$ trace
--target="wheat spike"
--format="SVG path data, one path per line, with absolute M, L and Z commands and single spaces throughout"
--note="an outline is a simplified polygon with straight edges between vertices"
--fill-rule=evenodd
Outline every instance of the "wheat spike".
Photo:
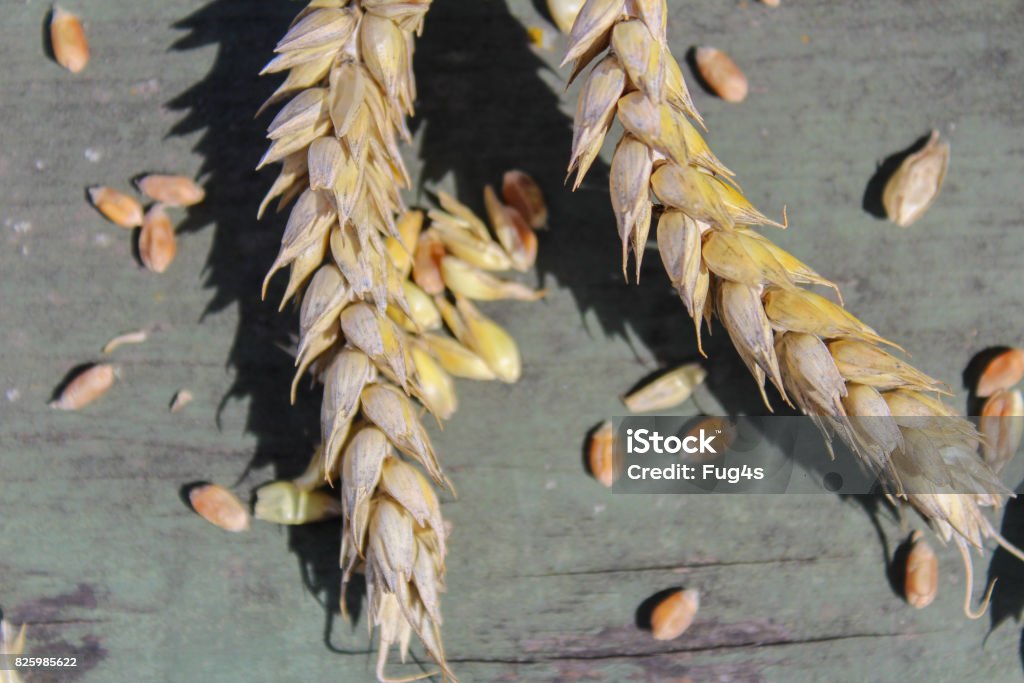
M 303 476 L 264 491 L 266 517 L 291 524 L 315 521 L 334 511 L 321 499 L 308 496 L 321 486 L 341 484 L 343 594 L 355 571 L 366 573 L 369 627 L 378 629 L 377 679 L 392 682 L 385 672 L 390 646 L 397 645 L 403 662 L 415 632 L 444 678 L 454 680 L 442 645 L 440 595 L 444 590 L 446 536 L 435 487 L 451 488 L 421 420 L 421 404 L 439 419 L 448 419 L 457 406 L 452 374 L 511 381 L 519 376 L 519 355 L 512 338 L 463 297 L 536 299 L 537 294 L 520 283 L 503 280 L 490 271 L 533 265 L 492 238 L 486 223 L 453 198 L 441 192 L 442 210 L 430 210 L 432 226 L 424 231 L 424 213 L 405 209 L 400 192 L 411 184 L 398 144 L 410 139 L 405 117 L 412 114 L 415 91 L 411 66 L 414 36 L 419 34 L 431 0 L 313 1 L 292 24 L 263 73 L 289 72 L 284 83 L 264 106 L 289 97 L 268 128 L 269 148 L 259 166 L 281 161 L 283 168 L 260 207 L 259 214 L 277 197 L 282 206 L 294 200 L 282 242 L 263 288 L 278 269 L 287 268 L 290 276 L 282 304 L 294 297 L 301 301 L 295 384 L 308 372 L 324 385 L 320 446 Z M 442 319 L 455 338 L 440 334 Z M 499 203 L 502 213 L 516 210 Z
M 1004 540 L 982 512 L 983 507 L 1000 508 L 1010 494 L 977 455 L 978 437 L 972 425 L 941 402 L 942 385 L 879 347 L 897 347 L 838 305 L 800 285 L 835 286 L 752 228 L 759 225 L 786 226 L 766 219 L 741 193 L 728 171 L 711 153 L 688 117 L 702 125 L 665 38 L 665 0 L 587 0 L 571 31 L 565 63 L 574 62 L 574 75 L 595 59 L 577 104 L 570 171 L 576 170 L 575 189 L 609 133 L 614 111 L 625 131 L 613 157 L 610 176 L 612 204 L 621 237 L 624 275 L 631 247 L 639 269 L 651 215 L 659 213 L 657 241 L 667 273 L 696 325 L 699 342 L 701 323 L 717 315 L 764 393 L 765 379 L 772 381 L 785 401 L 793 403 L 817 423 L 829 441 L 837 435 L 884 481 L 892 498 L 905 500 L 927 518 L 943 541 L 953 541 L 962 552 L 968 573 L 966 612 L 971 618 L 969 551 L 990 537 L 1018 556 L 1023 555 Z

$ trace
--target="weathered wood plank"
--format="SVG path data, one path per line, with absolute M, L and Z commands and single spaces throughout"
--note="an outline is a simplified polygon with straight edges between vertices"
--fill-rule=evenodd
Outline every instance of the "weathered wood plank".
M 38 674 L 28 680 L 372 680 L 364 618 L 352 628 L 335 621 L 337 528 L 329 524 L 290 531 L 257 524 L 251 533 L 227 537 L 197 520 L 179 500 L 179 487 L 198 478 L 251 487 L 300 468 L 315 436 L 315 394 L 287 406 L 290 359 L 276 345 L 287 341 L 293 322 L 257 300 L 258 285 L 275 249 L 282 221 L 251 218 L 271 175 L 250 172 L 262 152 L 261 127 L 250 115 L 274 85 L 254 77 L 298 6 L 279 2 L 102 0 L 73 7 L 85 16 L 95 58 L 76 78 L 47 61 L 40 38 L 46 6 L 8 3 L 0 29 L 0 270 L 5 284 L 0 339 L 0 556 L 0 609 L 15 622 L 28 621 L 33 652 L 78 655 L 82 665 L 71 677 Z M 888 583 L 879 533 L 862 505 L 828 496 L 647 497 L 610 495 L 582 473 L 582 435 L 598 420 L 622 411 L 616 396 L 658 366 L 696 357 L 690 324 L 651 258 L 639 287 L 623 286 L 602 168 L 574 195 L 561 190 L 576 86 L 564 95 L 555 52 L 532 52 L 523 27 L 540 24 L 539 2 L 443 0 L 432 10 L 416 57 L 421 101 L 411 165 L 420 189 L 448 188 L 474 204 L 482 185 L 514 165 L 536 174 L 549 194 L 554 229 L 541 237 L 540 278 L 552 293 L 543 303 L 488 306 L 521 340 L 526 372 L 517 386 L 460 384 L 461 410 L 435 441 L 461 496 L 444 507 L 454 526 L 445 630 L 448 651 L 463 680 L 821 681 L 1017 679 L 1020 624 L 1009 618 L 985 639 L 990 621 L 967 622 L 960 613 L 962 579 L 955 553 L 941 550 L 942 589 L 936 603 L 920 614 L 904 606 Z M 775 11 L 750 1 L 672 0 L 671 43 L 678 55 L 697 42 L 724 47 L 745 68 L 753 88 L 747 103 L 729 106 L 693 87 L 716 153 L 738 172 L 746 190 L 770 214 L 786 203 L 793 227 L 777 240 L 843 286 L 849 305 L 877 329 L 907 345 L 922 368 L 961 390 L 960 372 L 974 354 L 992 343 L 1022 343 L 1022 123 L 1016 88 L 1024 76 L 1024 5 L 999 0 L 817 3 L 787 0 Z M 84 202 L 85 185 L 121 185 L 147 169 L 203 174 L 210 198 L 182 221 L 180 256 L 166 275 L 154 278 L 134 265 L 129 235 L 106 224 Z M 954 156 L 944 192 L 925 220 L 905 231 L 873 218 L 861 205 L 876 164 L 936 126 L 951 141 Z M 150 342 L 116 352 L 125 379 L 102 401 L 81 414 L 55 414 L 44 403 L 66 370 L 91 358 L 113 333 L 158 324 Z M 636 626 L 637 608 L 655 592 L 678 584 L 695 585 L 705 594 L 699 620 L 678 642 L 656 643 Z M 707 411 L 762 412 L 747 374 L 718 332 L 709 344 L 711 380 L 697 400 Z M 170 416 L 166 404 L 184 386 L 197 396 L 185 412 Z M 878 523 L 891 548 L 901 537 L 898 524 L 883 513 Z M 994 615 L 1008 618 L 1024 601 L 1007 590 Z

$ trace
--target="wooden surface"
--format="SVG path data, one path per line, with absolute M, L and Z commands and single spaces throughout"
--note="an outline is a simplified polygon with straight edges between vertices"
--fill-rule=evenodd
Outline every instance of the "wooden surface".
M 27 674 L 28 681 L 370 681 L 373 677 L 364 617 L 352 627 L 337 619 L 337 525 L 285 529 L 258 522 L 249 534 L 229 535 L 203 523 L 180 501 L 181 486 L 208 478 L 242 492 L 301 467 L 315 437 L 317 395 L 305 392 L 294 409 L 285 401 L 291 362 L 283 350 L 295 321 L 258 301 L 259 283 L 276 249 L 282 221 L 252 218 L 273 173 L 254 174 L 267 121 L 251 115 L 276 84 L 255 76 L 298 7 L 278 0 L 75 0 L 93 45 L 93 63 L 74 77 L 48 59 L 42 39 L 45 2 L 5 2 L 0 23 L 0 389 L 0 610 L 13 622 L 28 622 L 31 653 L 78 656 L 78 670 Z M 465 681 L 914 681 L 1019 680 L 1022 568 L 990 554 L 975 564 L 1003 576 L 992 614 L 974 623 L 961 616 L 962 571 L 952 550 L 940 550 L 941 590 L 935 604 L 920 613 L 907 607 L 889 584 L 885 560 L 904 536 L 890 512 L 829 495 L 678 497 L 613 496 L 583 473 L 582 436 L 602 418 L 622 412 L 617 396 L 651 371 L 696 356 L 690 324 L 650 253 L 640 287 L 623 285 L 602 166 L 574 196 L 562 187 L 576 88 L 564 94 L 559 52 L 530 49 L 524 29 L 544 24 L 539 0 L 438 0 L 416 54 L 421 113 L 409 157 L 419 191 L 448 188 L 471 203 L 510 166 L 538 176 L 550 198 L 553 230 L 542 236 L 539 278 L 551 295 L 539 304 L 502 303 L 486 307 L 520 339 L 526 372 L 517 386 L 460 383 L 462 407 L 435 443 L 461 495 L 443 506 L 453 525 L 444 636 L 453 666 Z M 671 0 L 670 40 L 678 56 L 697 43 L 725 48 L 747 72 L 752 90 L 746 103 L 729 106 L 693 86 L 715 152 L 737 172 L 749 196 L 773 216 L 786 204 L 792 226 L 777 241 L 843 285 L 848 305 L 877 329 L 908 347 L 921 368 L 954 386 L 964 409 L 961 372 L 974 355 L 989 345 L 1024 343 L 1022 107 L 1024 5 L 1018 0 L 784 1 L 778 10 L 747 0 Z M 204 206 L 172 215 L 180 226 L 180 256 L 163 277 L 138 267 L 129 234 L 107 223 L 86 204 L 83 189 L 95 183 L 127 188 L 133 175 L 152 170 L 201 174 L 209 194 Z M 935 127 L 952 143 L 952 161 L 943 194 L 924 219 L 905 231 L 875 217 L 868 187 L 879 164 Z M 124 378 L 108 396 L 80 414 L 53 413 L 45 404 L 68 369 L 94 359 L 109 336 L 146 325 L 158 327 L 149 342 L 114 353 Z M 709 384 L 683 411 L 761 412 L 752 383 L 719 329 L 710 343 Z M 676 584 L 698 587 L 704 604 L 692 629 L 677 641 L 658 643 L 636 625 L 645 599 Z M 197 399 L 181 413 L 170 415 L 166 405 L 179 388 L 191 388 Z

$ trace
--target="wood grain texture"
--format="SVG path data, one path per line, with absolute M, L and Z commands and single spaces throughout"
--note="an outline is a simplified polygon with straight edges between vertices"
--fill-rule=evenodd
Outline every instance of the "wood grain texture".
M 259 283 L 275 252 L 283 220 L 254 221 L 256 206 L 273 173 L 254 174 L 266 122 L 251 115 L 276 84 L 255 76 L 299 6 L 275 0 L 97 0 L 68 7 L 83 16 L 93 59 L 82 74 L 70 75 L 48 58 L 42 39 L 47 7 L 40 2 L 6 3 L 0 23 L 0 320 L 0 610 L 15 623 L 27 622 L 30 652 L 80 658 L 73 673 L 35 672 L 27 681 L 217 680 L 256 683 L 286 680 L 372 681 L 364 614 L 353 627 L 336 620 L 338 528 L 331 524 L 288 530 L 257 523 L 249 534 L 228 535 L 200 521 L 182 502 L 179 489 L 193 480 L 218 481 L 246 496 L 257 484 L 301 469 L 316 435 L 316 391 L 287 405 L 291 360 L 283 351 L 295 322 L 258 299 Z M 481 186 L 512 166 L 534 173 L 550 197 L 552 230 L 542 235 L 538 278 L 552 293 L 542 304 L 490 304 L 485 310 L 514 331 L 522 346 L 525 376 L 517 385 L 459 383 L 461 408 L 443 432 L 434 431 L 438 451 L 461 495 L 443 506 L 453 525 L 444 635 L 453 666 L 465 681 L 735 681 L 1018 680 L 1022 569 L 998 555 L 990 571 L 1002 576 L 991 618 L 969 623 L 960 613 L 962 575 L 954 552 L 940 549 L 940 597 L 922 613 L 908 608 L 890 587 L 885 562 L 904 535 L 890 513 L 831 496 L 614 496 L 583 474 L 582 436 L 601 419 L 622 412 L 617 397 L 654 369 L 696 357 L 691 325 L 651 251 L 639 287 L 623 285 L 603 166 L 573 195 L 562 187 L 577 85 L 565 92 L 558 53 L 532 51 L 524 28 L 542 23 L 541 1 L 438 0 L 415 55 L 421 102 L 409 161 L 417 184 L 413 203 L 442 187 L 479 207 Z M 963 408 L 962 370 L 976 353 L 993 344 L 1024 344 L 1021 270 L 1024 157 L 1019 87 L 1024 78 L 1024 4 L 1004 0 L 788 1 L 776 10 L 748 0 L 671 0 L 670 42 L 678 57 L 698 43 L 724 48 L 746 72 L 752 89 L 745 103 L 730 106 L 693 86 L 715 153 L 737 172 L 747 194 L 772 216 L 786 204 L 792 226 L 777 241 L 844 287 L 848 305 L 879 331 L 911 349 L 920 368 L 952 385 Z M 171 214 L 179 229 L 179 257 L 162 277 L 140 268 L 127 233 L 105 222 L 85 201 L 84 188 L 98 183 L 128 190 L 130 178 L 147 171 L 199 174 L 209 194 L 204 205 Z M 933 129 L 952 143 L 952 160 L 944 191 L 925 217 L 906 231 L 872 216 L 864 190 L 883 160 Z M 116 350 L 124 380 L 81 414 L 55 413 L 45 403 L 68 369 L 92 359 L 111 335 L 156 325 L 148 343 Z M 683 411 L 762 412 L 751 379 L 718 329 L 707 347 L 710 382 Z M 637 626 L 637 610 L 650 595 L 681 584 L 702 590 L 702 609 L 692 629 L 676 642 L 658 643 Z M 178 415 L 166 410 L 176 390 L 188 387 L 196 399 Z

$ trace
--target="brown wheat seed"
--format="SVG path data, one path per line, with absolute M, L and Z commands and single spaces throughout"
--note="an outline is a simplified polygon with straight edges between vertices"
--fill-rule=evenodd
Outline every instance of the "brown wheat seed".
M 679 590 L 665 597 L 653 610 L 650 618 L 652 635 L 657 640 L 665 641 L 677 638 L 689 629 L 698 611 L 700 604 L 700 595 L 696 589 L 688 588 Z
M 716 94 L 726 101 L 731 102 L 742 102 L 748 95 L 748 84 L 746 76 L 734 61 L 725 52 L 713 47 L 703 46 L 697 48 L 695 52 L 695 61 L 700 75 Z
M 906 559 L 904 586 L 904 594 L 908 603 L 916 609 L 922 609 L 932 603 L 937 595 L 938 587 L 938 559 L 934 551 L 924 539 L 920 531 L 915 531 L 910 541 L 911 546 Z
M 999 391 L 1009 390 L 1024 379 L 1024 349 L 1013 348 L 1000 353 L 989 361 L 980 376 L 976 388 L 976 395 L 980 397 L 988 397 Z
M 222 486 L 214 484 L 206 484 L 194 488 L 189 491 L 189 500 L 195 512 L 208 522 L 228 531 L 239 532 L 247 530 L 250 526 L 250 522 L 248 510 L 232 492 Z
M 174 229 L 168 216 L 162 205 L 156 203 L 145 214 L 139 237 L 139 256 L 146 268 L 156 273 L 163 273 L 175 258 L 177 251 L 177 244 Z
M 167 206 L 186 207 L 195 205 L 203 201 L 205 197 L 205 190 L 190 178 L 178 175 L 149 174 L 139 179 L 137 183 L 139 190 L 148 197 Z
M 58 5 L 54 5 L 52 12 L 50 24 L 50 32 L 51 46 L 56 60 L 59 64 L 73 73 L 77 73 L 83 70 L 88 63 L 90 56 L 90 50 L 81 21 L 78 16 L 64 9 Z
M 109 220 L 120 227 L 129 229 L 137 227 L 143 223 L 143 207 L 135 198 L 107 187 L 96 187 L 88 188 L 90 199 L 94 206 Z
M 117 376 L 117 371 L 114 365 L 99 363 L 91 366 L 76 375 L 64 388 L 58 398 L 49 404 L 51 408 L 68 411 L 74 411 L 85 407 L 105 394 L 113 385 Z

